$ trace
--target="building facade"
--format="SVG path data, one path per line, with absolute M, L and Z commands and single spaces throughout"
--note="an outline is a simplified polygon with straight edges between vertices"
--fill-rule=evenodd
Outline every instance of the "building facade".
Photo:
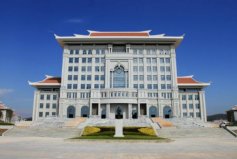
M 161 117 L 165 118 L 178 117 L 188 117 L 199 118 L 206 121 L 206 109 L 204 88 L 210 84 L 196 81 L 192 76 L 177 77 L 176 56 L 176 49 L 182 40 L 184 36 L 167 36 L 163 34 L 155 35 L 150 35 L 150 31 L 132 32 L 107 32 L 89 31 L 89 35 L 59 36 L 55 35 L 56 39 L 63 49 L 63 56 L 62 73 L 61 77 L 46 76 L 44 80 L 36 82 L 29 82 L 30 85 L 35 87 L 33 115 L 33 120 L 37 120 L 49 116 L 57 116 L 65 118 L 85 117 L 114 118 L 138 118 L 142 116 L 151 117 Z

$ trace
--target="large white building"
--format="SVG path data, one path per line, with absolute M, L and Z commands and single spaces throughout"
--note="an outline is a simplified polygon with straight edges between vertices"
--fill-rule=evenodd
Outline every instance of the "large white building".
M 163 34 L 155 35 L 150 35 L 150 31 L 132 32 L 107 32 L 89 31 L 89 35 L 59 36 L 55 35 L 56 39 L 63 49 L 63 56 L 62 73 L 61 77 L 46 76 L 44 80 L 37 82 L 29 82 L 30 85 L 36 88 L 34 96 L 33 116 L 33 120 L 37 120 L 49 116 L 57 116 L 65 118 L 86 117 L 113 118 L 138 118 L 142 116 L 170 118 L 173 117 L 187 117 L 200 118 L 206 122 L 206 109 L 204 88 L 210 84 L 196 81 L 192 76 L 177 77 L 176 52 L 175 50 L 183 39 L 183 36 L 167 36 Z

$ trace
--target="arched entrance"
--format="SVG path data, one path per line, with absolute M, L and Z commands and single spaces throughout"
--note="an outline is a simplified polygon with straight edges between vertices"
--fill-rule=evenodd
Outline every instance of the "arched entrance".
M 89 107 L 87 106 L 82 106 L 81 109 L 81 117 L 89 117 Z
M 75 118 L 75 113 L 76 111 L 74 106 L 69 106 L 67 109 L 67 118 Z
M 163 109 L 163 117 L 166 118 L 171 118 L 172 111 L 170 106 L 165 106 Z
M 122 119 L 123 117 L 123 111 L 121 107 L 119 106 L 118 106 L 115 111 L 115 118 L 118 119 Z
M 149 117 L 157 117 L 158 116 L 157 113 L 157 107 L 155 106 L 151 106 L 149 109 Z

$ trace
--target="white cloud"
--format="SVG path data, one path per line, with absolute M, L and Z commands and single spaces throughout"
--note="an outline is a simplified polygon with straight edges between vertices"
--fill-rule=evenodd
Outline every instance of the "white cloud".
M 67 23 L 83 23 L 84 22 L 83 19 L 77 18 L 74 18 L 66 20 Z
M 8 94 L 13 92 L 13 89 L 8 89 L 0 88 L 0 97 L 1 97 Z

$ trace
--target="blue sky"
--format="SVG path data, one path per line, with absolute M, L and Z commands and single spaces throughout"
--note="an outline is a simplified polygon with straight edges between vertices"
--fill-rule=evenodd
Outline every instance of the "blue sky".
M 177 59 L 178 75 L 193 75 L 197 79 L 205 82 L 212 81 L 212 85 L 206 89 L 206 94 L 207 110 L 208 114 L 222 113 L 237 103 L 237 84 L 237 63 L 237 1 L 233 0 L 169 0 L 164 1 L 154 0 L 116 0 L 86 0 L 82 1 L 78 0 L 14 0 L 7 0 L 0 3 L 0 95 L 0 100 L 13 108 L 20 114 L 24 116 L 30 116 L 32 111 L 33 97 L 33 93 L 34 89 L 29 86 L 27 80 L 36 81 L 43 79 L 45 74 L 61 76 L 62 50 L 54 38 L 53 34 L 64 35 L 71 35 L 75 33 L 83 34 L 87 34 L 86 30 L 113 31 L 139 31 L 151 29 L 153 34 L 165 33 L 168 35 L 180 35 L 185 34 L 185 38 L 177 50 Z

